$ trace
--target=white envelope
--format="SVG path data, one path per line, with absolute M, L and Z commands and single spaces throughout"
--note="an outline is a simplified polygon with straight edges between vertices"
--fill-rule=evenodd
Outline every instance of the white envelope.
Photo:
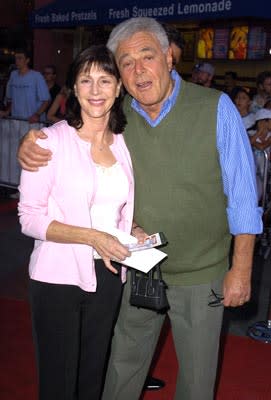
M 131 256 L 126 258 L 122 263 L 124 265 L 136 269 L 145 273 L 149 272 L 152 268 L 167 256 L 167 254 L 159 250 L 154 248 L 147 249 L 133 252 Z M 137 239 L 133 236 L 116 228 L 115 228 L 107 232 L 117 237 L 122 244 L 137 243 Z

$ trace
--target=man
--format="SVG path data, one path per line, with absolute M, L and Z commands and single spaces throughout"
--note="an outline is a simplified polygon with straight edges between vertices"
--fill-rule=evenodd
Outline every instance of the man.
M 51 100 L 49 105 L 47 109 L 48 110 L 50 106 L 53 102 L 55 98 L 60 91 L 61 87 L 56 83 L 56 69 L 55 65 L 50 65 L 52 64 L 44 66 L 43 75 L 48 87 L 50 94 Z
M 172 52 L 172 63 L 175 69 L 180 62 L 183 49 L 184 49 L 185 43 L 178 29 L 172 25 L 163 23 L 162 25 L 166 32 L 168 37 L 170 48 L 171 46 Z
M 209 63 L 203 62 L 204 63 L 199 63 L 194 66 L 194 68 L 196 75 L 196 81 L 193 83 L 196 83 L 202 86 L 207 87 L 213 87 L 213 81 L 215 70 L 214 66 Z
M 172 67 L 172 54 L 166 34 L 161 25 L 151 18 L 132 18 L 114 27 L 107 45 L 114 52 L 124 85 L 130 95 L 126 99 L 126 113 L 128 122 L 125 137 L 132 156 L 136 182 L 135 214 L 132 234 L 140 239 L 144 234 L 164 230 L 169 243 L 166 249 L 168 257 L 162 265 L 164 278 L 168 285 L 168 297 L 170 304 L 169 314 L 179 366 L 175 400 L 213 400 L 220 334 L 224 306 L 241 306 L 250 299 L 252 260 L 255 236 L 262 231 L 262 210 L 258 208 L 254 164 L 250 145 L 239 114 L 227 95 L 183 81 Z M 128 272 L 128 282 L 125 286 L 119 317 L 115 328 L 105 386 L 103 400 L 138 400 L 145 380 L 165 316 L 149 310 L 135 308 L 129 305 L 130 285 Z M 34 171 L 51 157 L 51 151 L 38 148 L 34 141 L 42 133 L 31 131 L 20 148 L 19 156 L 22 165 Z M 232 233 L 235 237 L 231 269 L 228 271 L 228 256 Z
M 226 93 L 233 99 L 236 93 L 236 92 L 242 87 L 237 85 L 237 80 L 238 76 L 236 72 L 232 71 L 226 71 L 224 75 L 224 86 L 223 91 Z
M 29 121 L 29 123 L 34 123 L 45 120 L 45 111 L 49 103 L 50 95 L 45 81 L 43 77 L 39 72 L 33 70 L 29 68 L 30 56 L 27 51 L 23 49 L 20 49 L 15 52 L 15 62 L 17 69 L 12 72 L 7 84 L 6 97 L 8 102 L 8 106 L 6 110 L 1 112 L 0 116 L 7 117 L 10 113 L 13 118 L 24 119 Z

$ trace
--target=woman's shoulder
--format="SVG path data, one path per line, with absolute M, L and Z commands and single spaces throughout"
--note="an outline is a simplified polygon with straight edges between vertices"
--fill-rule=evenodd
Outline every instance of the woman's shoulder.
M 43 148 L 45 144 L 47 148 L 52 146 L 56 148 L 60 142 L 65 141 L 63 140 L 68 141 L 68 139 L 74 132 L 74 128 L 69 125 L 68 125 L 67 121 L 63 120 L 60 121 L 48 127 L 46 127 L 42 128 L 42 131 L 47 135 L 47 139 L 40 139 L 41 144 L 44 143 Z

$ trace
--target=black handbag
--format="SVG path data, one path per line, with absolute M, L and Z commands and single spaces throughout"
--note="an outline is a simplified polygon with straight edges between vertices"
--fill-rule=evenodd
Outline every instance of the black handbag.
M 167 285 L 163 280 L 159 264 L 150 270 L 148 274 L 132 269 L 131 272 L 131 287 L 130 304 L 133 306 L 145 308 L 153 310 L 162 313 L 166 312 L 169 308 L 169 305 L 166 293 Z M 156 272 L 157 277 L 154 276 Z

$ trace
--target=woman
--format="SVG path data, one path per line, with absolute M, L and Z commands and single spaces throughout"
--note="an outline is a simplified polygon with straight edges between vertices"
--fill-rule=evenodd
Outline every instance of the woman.
M 242 87 L 240 87 L 235 90 L 233 97 L 233 101 L 235 104 L 242 118 L 245 127 L 249 135 L 250 133 L 250 129 L 254 126 L 255 122 L 255 114 L 252 112 L 250 112 L 251 103 L 252 101 L 252 97 L 251 93 L 249 89 Z
M 116 227 L 127 232 L 131 231 L 133 207 L 134 184 L 130 156 L 121 134 L 126 122 L 122 109 L 122 91 L 120 78 L 113 56 L 105 46 L 93 46 L 81 52 L 71 66 L 68 79 L 69 98 L 67 102 L 67 121 L 62 121 L 43 131 L 48 135 L 45 146 L 53 150 L 54 155 L 49 165 L 34 173 L 23 171 L 21 175 L 19 213 L 23 233 L 36 239 L 30 262 L 30 298 L 38 366 L 40 400 L 99 399 L 106 356 L 121 294 L 122 284 L 125 279 L 125 270 L 110 260 L 122 261 L 130 254 L 125 246 L 107 232 Z M 44 140 L 40 140 L 40 145 L 44 146 Z
M 63 86 L 60 91 L 55 98 L 47 113 L 47 119 L 50 123 L 54 123 L 62 120 L 66 118 L 66 104 L 69 92 L 69 91 L 66 86 Z

